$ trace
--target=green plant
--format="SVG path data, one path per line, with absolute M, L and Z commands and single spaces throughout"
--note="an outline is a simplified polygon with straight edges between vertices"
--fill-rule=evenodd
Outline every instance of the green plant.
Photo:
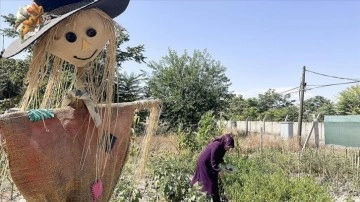
M 316 201 L 323 202 L 332 201 L 330 196 L 327 192 L 326 188 L 321 186 L 315 181 L 313 177 L 303 177 L 299 178 L 295 178 L 291 179 L 291 184 L 292 186 L 290 191 L 291 195 L 291 200 L 289 201 Z
M 195 166 L 191 159 L 191 156 L 185 155 L 180 155 L 176 156 L 163 154 L 164 155 L 159 155 L 151 159 L 151 173 L 150 173 L 152 184 L 152 188 L 155 189 L 159 196 L 153 196 L 159 198 L 163 198 L 167 201 L 176 202 L 184 201 L 189 202 L 193 202 L 198 201 L 203 202 L 207 201 L 206 195 L 200 191 L 200 187 L 196 185 L 191 187 L 190 180 Z
M 118 182 L 114 190 L 112 198 L 112 201 L 117 202 L 138 202 L 143 198 L 142 193 L 143 192 L 139 189 L 138 185 L 134 184 L 134 174 L 135 170 L 131 164 L 126 164 L 126 165 Z M 146 189 L 147 185 L 145 182 L 145 187 Z
M 196 141 L 195 136 L 196 138 L 195 133 L 193 133 L 190 129 L 186 130 L 181 130 L 181 128 L 180 126 L 177 132 L 178 141 L 178 146 L 181 151 L 186 150 L 187 150 L 190 152 L 197 152 L 199 149 L 199 147 Z
M 119 182 L 114 191 L 112 201 L 117 202 L 139 202 L 142 197 L 141 191 L 138 189 L 133 187 L 133 181 L 124 177 L 119 178 Z
M 331 198 L 325 186 L 320 185 L 312 176 L 295 177 L 299 170 L 294 170 L 295 174 L 288 168 L 294 168 L 299 161 L 296 154 L 288 153 L 284 153 L 281 151 L 268 149 L 263 151 L 263 154 L 256 152 L 251 155 L 251 157 L 244 157 L 233 154 L 227 156 L 225 160 L 226 162 L 235 166 L 240 170 L 236 173 L 230 173 L 226 175 L 223 180 L 225 195 L 232 201 L 331 201 Z
M 221 131 L 217 124 L 217 120 L 213 114 L 214 114 L 213 111 L 208 111 L 202 115 L 200 120 L 198 124 L 198 130 L 196 138 L 197 143 L 199 146 L 201 148 L 207 145 L 210 141 L 212 139 L 217 136 L 219 136 Z

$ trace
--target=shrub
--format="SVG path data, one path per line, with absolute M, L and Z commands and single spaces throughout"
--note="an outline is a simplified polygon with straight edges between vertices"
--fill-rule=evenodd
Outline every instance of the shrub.
M 201 118 L 198 124 L 198 131 L 196 137 L 197 144 L 198 144 L 200 148 L 202 148 L 208 144 L 211 140 L 220 135 L 221 131 L 217 124 L 217 121 L 213 115 L 213 111 L 209 111 L 207 112 L 201 116 Z
M 292 167 L 295 161 L 291 161 L 281 151 L 265 150 L 266 156 L 255 153 L 250 158 L 246 157 L 239 157 L 235 155 L 231 155 L 226 158 L 225 161 L 239 168 L 239 172 L 225 175 L 223 181 L 225 193 L 231 201 L 237 201 L 331 201 L 331 197 L 327 192 L 326 187 L 323 187 L 315 181 L 313 177 L 294 177 L 293 173 L 288 173 L 288 169 L 286 165 L 278 163 L 284 161 L 276 160 L 279 156 L 291 167 Z M 289 152 L 287 155 L 292 155 Z
M 186 155 L 176 155 L 159 155 L 151 159 L 151 170 L 150 177 L 151 175 L 152 187 L 161 196 L 153 196 L 159 198 L 163 198 L 167 201 L 176 202 L 184 201 L 191 202 L 203 202 L 207 200 L 205 194 L 200 191 L 200 186 L 191 186 L 190 181 L 195 167 L 194 162 L 191 161 L 191 157 Z

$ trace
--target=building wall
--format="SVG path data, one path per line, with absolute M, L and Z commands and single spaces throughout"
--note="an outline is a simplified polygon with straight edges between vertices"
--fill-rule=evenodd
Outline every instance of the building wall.
M 265 134 L 276 135 L 280 135 L 281 131 L 281 123 L 283 122 L 265 122 Z M 223 121 L 222 124 L 227 128 L 238 129 L 236 130 L 245 131 L 246 129 L 246 121 Z M 248 121 L 248 132 L 251 133 L 261 133 L 263 125 L 263 121 Z M 312 122 L 303 122 L 302 125 L 302 138 L 306 138 L 310 132 L 311 129 L 313 124 Z M 324 126 L 323 122 L 319 122 L 318 124 L 319 132 L 319 138 L 320 142 L 324 142 L 325 137 L 324 134 Z M 299 123 L 295 122 L 293 124 L 293 136 L 297 136 L 298 124 Z M 310 139 L 314 139 L 314 133 L 312 132 Z

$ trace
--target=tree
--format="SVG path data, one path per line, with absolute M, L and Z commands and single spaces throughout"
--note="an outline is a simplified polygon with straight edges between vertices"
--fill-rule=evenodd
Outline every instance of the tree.
M 291 95 L 287 94 L 283 95 L 279 93 L 276 93 L 274 89 L 269 89 L 263 94 L 259 94 L 258 96 L 257 115 L 257 120 L 262 120 L 267 114 L 267 120 L 283 120 L 285 119 L 287 115 L 292 116 L 294 116 L 294 109 L 293 100 L 289 100 Z
M 298 108 L 295 106 L 287 106 L 289 107 L 275 108 L 269 109 L 269 110 L 265 112 L 260 116 L 264 117 L 265 115 L 267 116 L 266 120 L 277 121 L 284 121 L 285 119 L 288 121 L 297 121 L 298 115 Z
M 283 95 L 279 93 L 276 93 L 274 89 L 269 89 L 263 94 L 259 94 L 258 97 L 258 113 L 262 113 L 268 111 L 269 109 L 276 108 L 282 108 L 286 107 L 293 106 L 293 101 L 289 100 L 290 96 L 287 94 Z
M 247 98 L 245 101 L 245 105 L 244 112 L 240 120 L 247 120 L 245 119 L 253 120 L 257 120 L 259 116 L 258 110 L 258 106 L 259 104 L 258 99 L 253 97 L 254 98 Z
M 325 98 L 322 96 L 316 96 L 305 100 L 303 104 L 304 104 L 304 110 L 307 111 L 307 110 L 312 112 L 316 112 L 319 108 L 325 104 L 330 104 L 331 102 L 330 100 Z
M 333 103 L 328 99 L 325 98 L 321 96 L 315 96 L 304 101 L 304 107 L 305 115 L 304 120 L 308 121 L 312 121 L 312 114 L 315 114 L 317 117 L 317 114 L 320 114 L 320 120 L 323 120 L 325 114 L 326 115 L 331 115 L 335 114 L 335 107 Z
M 15 107 L 20 100 L 23 93 L 23 80 L 25 76 L 27 69 L 28 65 L 28 61 L 26 60 L 5 59 L 1 59 L 0 68 L 0 73 L 1 77 L 0 78 L 0 113 L 10 108 Z
M 195 127 L 204 113 L 208 111 L 213 111 L 215 116 L 219 116 L 220 112 L 224 112 L 228 105 L 228 101 L 231 96 L 228 89 L 230 82 L 225 73 L 226 69 L 219 61 L 215 61 L 206 50 L 202 52 L 196 49 L 191 56 L 185 50 L 182 55 L 178 55 L 175 51 L 169 49 L 168 55 L 164 57 L 158 62 L 151 61 L 148 66 L 152 69 L 152 73 L 149 77 L 148 84 L 151 93 L 154 97 L 162 100 L 164 104 L 162 115 L 162 120 L 169 124 L 169 128 L 176 129 L 179 124 L 183 124 L 184 127 Z
M 15 26 L 16 16 L 13 14 L 8 14 L 7 16 L 1 15 L 1 16 L 4 20 L 4 22 L 8 23 L 11 28 L 9 28 L 1 29 L 1 33 L 2 35 L 7 36 L 13 38 L 17 36 L 17 32 L 16 31 L 13 27 Z
M 319 120 L 322 121 L 324 120 L 324 115 L 333 115 L 337 114 L 336 111 L 336 109 L 334 103 L 330 102 L 332 103 L 326 103 L 320 107 L 319 107 L 317 112 L 320 114 Z
M 246 107 L 247 107 L 246 102 L 242 95 L 233 95 L 231 99 L 230 100 L 228 109 L 226 111 L 226 115 L 227 115 L 229 119 L 234 120 L 241 120 L 241 118 L 244 113 Z
M 118 73 L 118 80 L 114 88 L 115 91 L 114 102 L 128 102 L 138 100 L 144 98 L 144 88 L 140 85 L 143 80 L 144 75 L 143 74 L 139 74 L 137 75 L 133 73 L 127 74 L 127 72 L 123 72 L 125 73 Z
M 144 63 L 146 58 L 143 54 L 145 50 L 144 45 L 139 45 L 132 47 L 127 46 L 125 49 L 127 51 L 123 51 L 122 45 L 127 42 L 130 41 L 130 36 L 126 29 L 120 26 L 118 26 L 118 37 L 117 50 L 117 54 L 116 58 L 119 69 L 124 61 L 134 61 L 138 63 Z
M 338 101 L 336 105 L 336 109 L 338 114 L 343 115 L 353 115 L 360 114 L 360 85 L 354 85 L 339 93 Z
M 258 99 L 256 98 L 250 98 L 244 99 L 242 95 L 237 95 L 239 96 L 233 96 L 230 101 L 229 106 L 229 107 L 226 112 L 230 119 L 233 120 L 245 120 L 247 119 L 252 120 L 256 120 L 258 117 Z
M 279 121 L 283 121 L 287 116 L 289 121 L 293 121 L 298 116 L 297 107 L 293 105 L 294 100 L 290 100 L 290 96 L 287 94 L 283 95 L 279 93 L 276 93 L 274 89 L 269 89 L 263 94 L 259 94 L 257 98 L 249 98 L 245 99 L 241 96 L 233 96 L 230 102 L 230 105 L 227 111 L 232 120 L 247 120 L 245 119 L 254 120 L 263 120 L 264 117 L 267 116 L 266 120 Z

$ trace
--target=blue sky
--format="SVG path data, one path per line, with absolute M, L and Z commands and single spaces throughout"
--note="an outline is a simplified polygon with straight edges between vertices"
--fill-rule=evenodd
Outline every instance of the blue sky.
M 120 24 L 128 30 L 131 40 L 127 45 L 145 44 L 147 61 L 158 61 L 167 54 L 169 47 L 182 54 L 185 49 L 191 53 L 195 49 L 203 50 L 207 49 L 214 59 L 220 61 L 227 69 L 226 74 L 232 82 L 230 90 L 241 94 L 245 97 L 254 97 L 270 88 L 275 89 L 280 92 L 299 86 L 303 66 L 312 71 L 334 76 L 356 79 L 360 79 L 360 1 L 339 1 L 281 0 L 276 1 L 266 0 L 245 1 L 241 0 L 131 0 L 129 7 L 123 14 L 115 19 Z M 339 92 L 351 86 L 350 84 L 315 89 L 305 92 L 306 98 L 319 95 L 335 101 Z M 0 15 L 15 13 L 21 5 L 31 4 L 31 0 L 0 0 Z M 321 85 L 345 82 L 347 81 L 321 76 L 307 72 L 306 81 L 308 85 Z M 139 64 L 132 62 L 124 63 L 123 71 L 138 73 L 142 69 L 146 71 L 150 71 L 145 64 Z M 5 40 L 5 47 L 12 41 Z M 1 28 L 7 26 L 2 21 Z M 298 93 L 293 93 L 295 99 Z

